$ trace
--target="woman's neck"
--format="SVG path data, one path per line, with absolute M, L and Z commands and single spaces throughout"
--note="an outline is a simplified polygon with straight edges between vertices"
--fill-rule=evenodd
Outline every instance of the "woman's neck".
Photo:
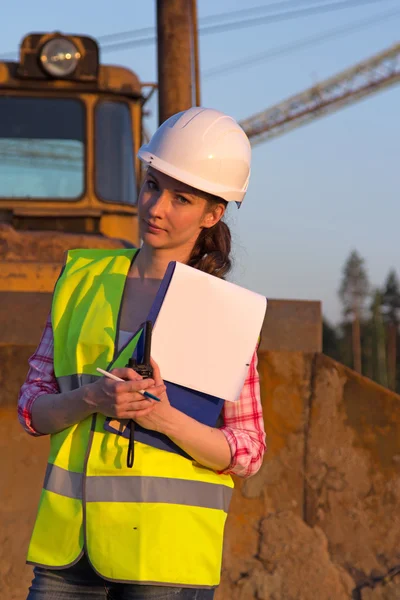
M 179 249 L 174 248 L 168 249 L 156 249 L 144 244 L 141 248 L 136 260 L 134 262 L 130 274 L 131 277 L 162 279 L 163 278 L 169 262 L 176 261 L 186 263 L 190 255 L 190 251 L 185 248 Z

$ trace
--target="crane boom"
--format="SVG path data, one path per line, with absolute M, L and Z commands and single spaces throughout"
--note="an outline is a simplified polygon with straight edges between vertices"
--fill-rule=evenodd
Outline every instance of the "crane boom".
M 253 146 L 274 137 L 307 123 L 312 120 L 333 112 L 347 105 L 354 103 L 371 94 L 375 93 L 400 81 L 400 42 L 390 48 L 337 74 L 316 85 L 240 122 L 241 126 L 247 134 Z

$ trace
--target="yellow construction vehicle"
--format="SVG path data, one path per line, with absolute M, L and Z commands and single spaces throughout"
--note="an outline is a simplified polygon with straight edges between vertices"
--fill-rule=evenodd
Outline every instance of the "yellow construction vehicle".
M 28 34 L 21 42 L 19 62 L 0 62 L 0 347 L 9 344 L 32 344 L 39 339 L 39 334 L 50 305 L 51 293 L 62 264 L 65 250 L 74 247 L 121 247 L 138 244 L 137 210 L 136 203 L 140 178 L 140 167 L 136 155 L 141 142 L 143 106 L 151 92 L 145 97 L 142 84 L 136 74 L 126 68 L 99 64 L 99 46 L 92 37 L 57 33 Z

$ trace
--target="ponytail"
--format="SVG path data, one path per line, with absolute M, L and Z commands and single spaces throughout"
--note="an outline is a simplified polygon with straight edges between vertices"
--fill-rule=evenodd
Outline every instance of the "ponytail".
M 215 276 L 224 279 L 226 274 L 230 271 L 232 264 L 230 257 L 231 245 L 231 234 L 228 225 L 220 219 L 212 228 L 203 228 L 197 240 L 189 258 L 188 265 L 204 272 Z

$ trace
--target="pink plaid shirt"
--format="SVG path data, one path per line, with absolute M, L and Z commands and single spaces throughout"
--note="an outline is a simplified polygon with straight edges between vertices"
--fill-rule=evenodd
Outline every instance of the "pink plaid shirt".
M 259 376 L 257 370 L 257 355 L 255 351 L 252 359 L 247 377 L 239 401 L 235 403 L 229 402 L 224 402 L 223 415 L 224 426 L 220 429 L 225 435 L 230 447 L 232 458 L 229 468 L 225 471 L 243 477 L 248 477 L 255 474 L 260 468 L 266 447 L 264 426 L 260 396 Z M 29 369 L 27 377 L 20 391 L 18 402 L 18 419 L 27 432 L 34 436 L 42 435 L 32 427 L 32 406 L 34 402 L 40 395 L 59 393 L 59 388 L 54 372 L 53 358 L 54 342 L 51 319 L 49 316 L 41 340 L 37 349 L 29 360 Z

